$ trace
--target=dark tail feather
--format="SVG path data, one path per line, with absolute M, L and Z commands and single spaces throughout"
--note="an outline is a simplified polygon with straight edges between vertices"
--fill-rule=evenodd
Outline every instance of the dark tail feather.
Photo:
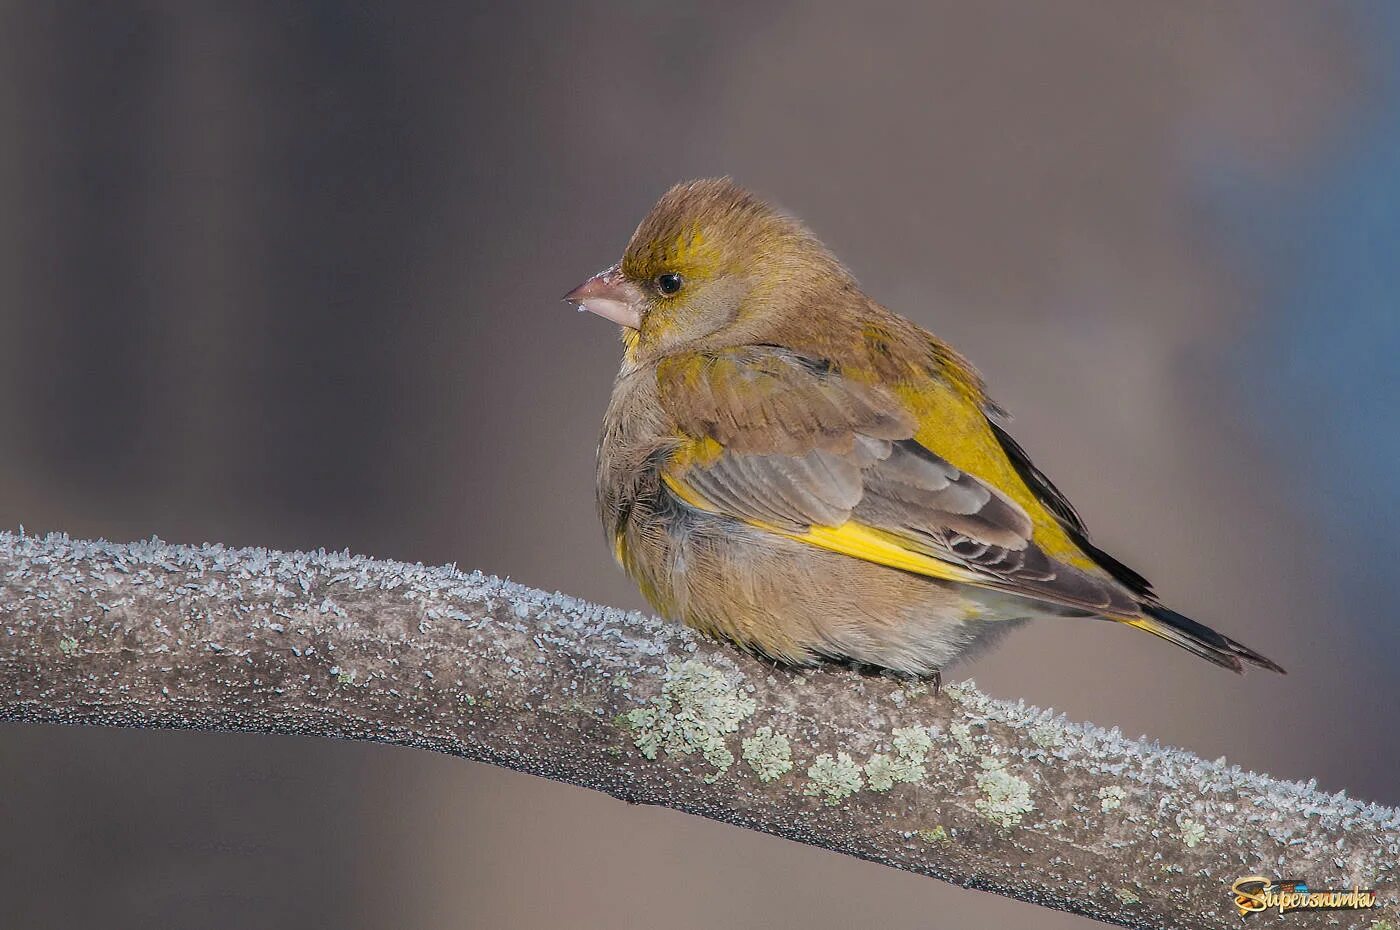
M 1284 669 L 1264 656 L 1204 625 L 1159 605 L 1149 603 L 1141 605 L 1145 616 L 1123 622 L 1171 642 L 1213 663 L 1240 673 L 1244 671 L 1242 659 L 1263 668 L 1280 673 L 1285 673 Z

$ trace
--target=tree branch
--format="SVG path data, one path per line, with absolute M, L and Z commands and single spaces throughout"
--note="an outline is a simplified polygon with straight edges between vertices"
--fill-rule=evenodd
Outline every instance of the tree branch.
M 675 625 L 473 573 L 326 553 L 173 546 L 156 540 L 125 545 L 3 533 L 0 541 L 0 718 L 19 721 L 299 733 L 389 742 L 432 749 L 598 789 L 628 801 L 659 804 L 954 882 L 1132 927 L 1239 927 L 1228 888 L 1246 874 L 1307 879 L 1315 888 L 1376 888 L 1382 900 L 1374 911 L 1292 912 L 1289 926 L 1400 924 L 1394 885 L 1400 850 L 1400 812 L 1256 775 L 982 695 L 969 684 L 948 686 L 937 699 L 926 687 L 834 669 L 800 673 L 779 669 Z

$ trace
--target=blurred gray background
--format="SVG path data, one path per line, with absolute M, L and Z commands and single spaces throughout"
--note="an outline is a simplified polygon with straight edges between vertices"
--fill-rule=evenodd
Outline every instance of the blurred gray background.
M 725 172 L 805 217 L 879 299 L 954 342 L 982 367 L 1024 445 L 1077 503 L 1102 544 L 1153 579 L 1169 602 L 1280 660 L 1290 675 L 1238 678 L 1130 630 L 1071 621 L 1035 625 L 953 678 L 1260 770 L 1399 804 L 1394 554 L 1399 537 L 1400 269 L 1400 8 L 1386 3 L 1031 2 L 600 4 L 173 2 L 0 3 L 0 525 L 89 536 L 319 548 L 477 568 L 623 607 L 643 604 L 613 565 L 593 516 L 591 460 L 620 347 L 610 325 L 560 305 L 559 294 L 616 258 L 636 222 L 670 182 Z M 429 753 L 288 737 L 66 729 L 0 725 L 0 900 L 11 927 L 503 927 L 1080 927 L 1086 922 L 771 838 Z

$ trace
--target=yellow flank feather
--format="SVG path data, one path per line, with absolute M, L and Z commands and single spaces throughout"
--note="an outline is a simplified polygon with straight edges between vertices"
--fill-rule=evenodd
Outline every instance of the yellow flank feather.
M 723 446 L 716 440 L 710 437 L 701 437 L 683 442 L 671 453 L 669 468 L 677 473 L 693 466 L 707 467 L 717 461 L 723 452 Z
M 812 526 L 806 534 L 793 534 L 772 530 L 790 538 L 822 548 L 875 563 L 942 580 L 972 583 L 980 581 L 978 575 L 936 558 L 909 550 L 889 535 L 851 520 L 838 527 Z
M 850 520 L 840 526 L 812 526 L 806 533 L 790 533 L 763 521 L 745 520 L 750 526 L 804 543 L 870 562 L 941 580 L 974 583 L 985 580 L 976 574 L 931 556 L 908 549 L 893 536 Z M 683 501 L 693 507 L 712 513 L 722 512 L 677 478 L 668 474 L 663 477 L 667 487 Z

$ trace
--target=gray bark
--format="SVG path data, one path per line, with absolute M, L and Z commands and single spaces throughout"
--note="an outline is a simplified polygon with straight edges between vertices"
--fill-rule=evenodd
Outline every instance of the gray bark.
M 1375 888 L 1381 901 L 1374 911 L 1290 912 L 1289 926 L 1400 926 L 1395 883 L 1400 851 L 1400 812 L 1274 779 L 985 696 L 969 683 L 945 687 L 938 698 L 925 686 L 831 668 L 801 673 L 774 667 L 673 624 L 474 573 L 327 553 L 174 546 L 154 540 L 125 545 L 0 533 L 0 719 L 31 722 L 283 732 L 382 741 L 440 751 L 594 788 L 629 801 L 666 806 L 984 890 L 1134 928 L 1239 928 L 1228 888 L 1246 874 L 1307 879 L 1314 888 Z

